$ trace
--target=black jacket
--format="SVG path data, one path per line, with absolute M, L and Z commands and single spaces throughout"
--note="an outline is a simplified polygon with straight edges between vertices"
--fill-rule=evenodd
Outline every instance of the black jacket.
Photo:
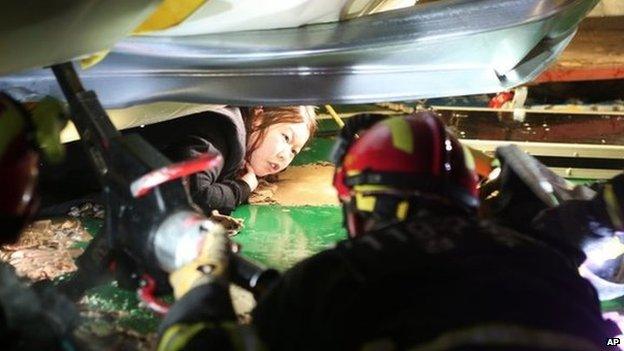
M 224 161 L 222 166 L 197 173 L 189 178 L 190 191 L 194 202 L 207 213 L 215 209 L 221 213 L 228 214 L 234 210 L 236 206 L 247 201 L 251 191 L 248 184 L 238 179 L 239 172 L 243 166 L 246 148 L 244 123 L 239 109 L 223 107 L 211 111 L 203 112 L 129 131 L 139 133 L 173 162 L 177 162 L 194 157 L 206 152 L 221 154 Z
M 197 173 L 189 178 L 190 191 L 193 201 L 207 213 L 215 209 L 228 215 L 234 208 L 247 200 L 251 191 L 246 183 L 238 179 L 238 173 L 243 165 L 246 148 L 244 123 L 239 108 L 221 107 L 207 111 L 147 126 L 143 128 L 135 128 L 123 131 L 124 134 L 138 133 L 173 162 L 179 162 L 205 152 L 218 153 L 222 155 L 224 161 L 222 166 L 210 170 Z M 48 165 L 43 166 L 41 183 L 43 206 L 43 215 L 51 215 L 67 212 L 67 205 L 54 206 L 59 203 L 69 204 L 86 200 L 97 201 L 97 197 L 86 195 L 96 193 L 100 190 L 95 172 L 91 169 L 89 161 L 80 143 L 74 142 L 67 145 L 67 156 L 64 164 L 52 166 Z

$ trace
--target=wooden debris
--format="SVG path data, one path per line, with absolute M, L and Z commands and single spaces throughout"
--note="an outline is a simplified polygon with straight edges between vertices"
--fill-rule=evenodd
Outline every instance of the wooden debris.
M 105 214 L 104 209 L 102 205 L 87 202 L 83 204 L 79 207 L 75 206 L 76 207 L 71 207 L 68 216 L 76 218 L 94 218 L 103 219 Z
M 220 214 L 217 210 L 213 210 L 211 214 L 210 219 L 222 225 L 230 237 L 239 233 L 242 229 L 244 227 L 243 220 L 229 216 Z
M 44 220 L 34 222 L 24 229 L 20 238 L 15 244 L 5 245 L 0 248 L 0 258 L 15 267 L 17 274 L 34 281 L 45 279 L 52 279 L 66 273 L 76 270 L 74 259 L 81 254 L 83 250 L 75 246 L 77 242 L 87 242 L 92 238 L 82 226 L 80 221 L 76 219 L 60 219 L 56 220 Z

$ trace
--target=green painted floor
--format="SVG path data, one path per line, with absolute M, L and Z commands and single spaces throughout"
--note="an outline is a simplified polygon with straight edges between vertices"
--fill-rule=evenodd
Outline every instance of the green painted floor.
M 293 161 L 290 165 L 295 166 L 309 164 L 319 162 L 328 162 L 330 159 L 330 155 L 334 142 L 334 138 L 315 138 L 309 142 Z
M 324 206 L 290 206 L 268 205 L 244 205 L 235 210 L 231 216 L 244 219 L 244 229 L 233 239 L 242 246 L 242 255 L 265 265 L 284 271 L 300 260 L 333 245 L 338 241 L 346 239 L 346 232 L 342 227 L 342 211 L 340 207 L 328 205 Z M 314 138 L 295 159 L 291 165 L 295 166 L 323 162 L 327 162 L 333 142 L 333 138 Z
M 338 206 L 285 206 L 263 205 L 257 206 L 247 205 L 239 208 L 233 213 L 234 217 L 245 219 L 245 229 L 235 236 L 233 240 L 242 245 L 242 254 L 247 257 L 265 265 L 281 270 L 287 269 L 300 260 L 331 246 L 335 243 L 346 238 L 346 232 L 342 228 L 342 212 Z

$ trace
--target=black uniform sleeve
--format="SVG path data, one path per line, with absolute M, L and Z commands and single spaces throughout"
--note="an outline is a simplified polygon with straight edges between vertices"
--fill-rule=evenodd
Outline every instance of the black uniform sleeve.
M 181 350 L 236 350 L 228 332 L 227 328 L 235 325 L 235 316 L 226 284 L 218 283 L 209 283 L 195 288 L 190 291 L 174 304 L 159 328 L 159 341 L 158 350 L 176 351 Z
M 253 313 L 253 325 L 235 325 L 229 294 L 223 285 L 213 283 L 195 288 L 174 304 L 172 308 L 161 325 L 159 332 L 159 350 L 264 350 L 269 349 L 273 351 L 280 350 L 317 349 L 316 345 L 336 345 L 336 349 L 349 349 L 339 332 L 350 327 L 335 327 L 345 325 L 344 318 L 351 315 L 344 312 L 346 302 L 350 301 L 350 296 L 361 282 L 341 254 L 334 250 L 328 250 L 308 258 L 289 270 L 259 301 Z
M 341 344 L 346 340 L 339 333 L 349 328 L 342 319 L 346 317 L 351 294 L 357 291 L 357 287 L 360 283 L 347 261 L 337 250 L 328 250 L 313 256 L 301 262 L 288 271 L 259 301 L 253 313 L 253 324 L 262 341 L 273 350 L 319 349 L 315 345 L 335 345 L 337 349 L 349 349 L 348 345 Z
M 207 213 L 215 209 L 224 214 L 229 214 L 240 204 L 246 202 L 250 195 L 251 191 L 249 187 L 244 181 L 236 179 L 223 179 L 223 165 L 208 170 L 197 173 L 189 178 L 189 182 L 191 195 L 194 202 Z M 213 153 L 220 154 L 225 160 L 228 156 L 227 143 L 210 142 L 207 140 L 197 136 L 187 136 L 172 146 L 167 152 L 173 160 L 182 160 L 196 157 L 204 153 Z

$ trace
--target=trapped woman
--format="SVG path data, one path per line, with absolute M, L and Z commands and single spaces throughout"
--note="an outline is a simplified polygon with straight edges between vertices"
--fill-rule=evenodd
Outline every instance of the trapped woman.
M 193 201 L 206 213 L 216 210 L 223 214 L 228 214 L 241 204 L 247 201 L 251 193 L 258 185 L 257 178 L 277 173 L 286 168 L 316 130 L 315 111 L 311 106 L 265 107 L 243 108 L 224 106 L 140 128 L 131 129 L 123 132 L 140 134 L 173 162 L 179 162 L 207 152 L 220 154 L 223 158 L 223 164 L 217 167 L 199 172 L 189 177 L 188 181 Z M 69 199 L 98 200 L 92 196 L 85 198 L 85 194 L 99 191 L 97 178 L 89 168 L 89 163 L 80 145 L 73 143 L 68 148 L 68 159 L 61 169 L 57 167 L 44 169 L 42 180 L 43 216 L 66 213 L 70 204 L 74 206 L 80 203 Z M 59 186 L 59 182 L 70 186 Z M 61 207 L 58 202 L 65 202 Z M 61 194 L 57 189 L 63 189 Z
M 277 173 L 286 168 L 300 151 L 316 129 L 315 114 L 314 108 L 307 106 L 290 106 L 288 107 L 262 107 L 246 108 L 222 107 L 193 115 L 149 126 L 140 130 L 141 134 L 174 162 L 194 157 L 207 152 L 220 154 L 224 160 L 222 166 L 200 172 L 189 178 L 190 191 L 194 202 L 207 213 L 215 209 L 222 213 L 228 214 L 237 206 L 246 201 L 258 184 L 257 178 Z

